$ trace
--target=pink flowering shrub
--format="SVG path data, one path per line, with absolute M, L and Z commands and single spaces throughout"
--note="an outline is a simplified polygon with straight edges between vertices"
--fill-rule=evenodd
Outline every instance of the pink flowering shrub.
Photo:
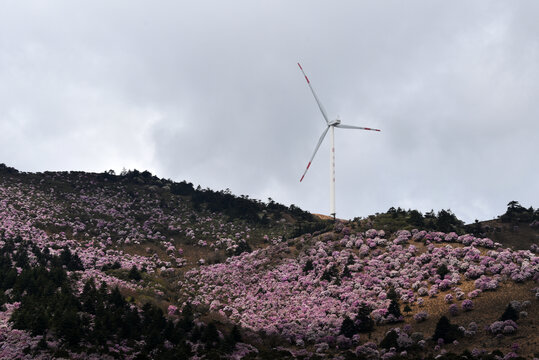
M 493 290 L 497 289 L 499 285 L 499 280 L 496 278 L 492 278 L 483 275 L 473 283 L 478 290 L 485 291 Z
M 461 306 L 464 311 L 470 311 L 474 308 L 472 300 L 468 299 L 462 301 Z
M 488 326 L 487 329 L 488 332 L 495 335 L 498 334 L 502 334 L 506 335 L 515 333 L 517 331 L 518 327 L 516 323 L 512 320 L 507 320 L 503 321 L 496 321 Z
M 425 321 L 428 317 L 428 313 L 425 311 L 420 311 L 414 315 L 414 320 L 419 323 Z
M 464 334 L 465 337 L 472 337 L 477 334 L 478 328 L 478 327 L 476 323 L 474 322 L 470 322 L 467 328 L 462 327 L 462 329 L 458 329 Z
M 170 315 L 174 315 L 176 314 L 178 310 L 177 306 L 173 305 L 169 305 L 167 311 L 168 314 Z

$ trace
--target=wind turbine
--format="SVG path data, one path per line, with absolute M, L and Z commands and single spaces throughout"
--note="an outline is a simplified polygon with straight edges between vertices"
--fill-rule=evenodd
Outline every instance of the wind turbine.
M 335 206 L 335 159 L 334 136 L 334 128 L 367 130 L 380 132 L 380 130 L 366 127 L 361 127 L 342 124 L 339 118 L 330 121 L 324 108 L 317 96 L 308 78 L 299 62 L 298 65 L 302 72 L 313 95 L 326 122 L 327 126 L 320 137 L 318 142 L 306 168 L 300 180 L 301 183 L 310 166 L 324 138 L 329 130 L 330 132 L 330 202 L 330 213 L 335 219 L 336 215 Z

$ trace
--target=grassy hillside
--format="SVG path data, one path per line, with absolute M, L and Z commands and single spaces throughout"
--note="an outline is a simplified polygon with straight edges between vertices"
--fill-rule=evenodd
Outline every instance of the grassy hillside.
M 147 172 L 103 173 L 61 172 L 25 173 L 0 165 L 0 341 L 0 358 L 42 358 L 159 359 L 196 357 L 210 359 L 312 359 L 327 358 L 360 359 L 473 358 L 486 360 L 502 353 L 531 359 L 537 352 L 539 265 L 535 211 L 509 203 L 508 212 L 494 221 L 465 225 L 448 210 L 423 214 L 417 211 L 390 208 L 388 212 L 346 222 L 320 219 L 294 206 L 287 207 L 271 201 L 265 203 L 225 191 L 195 188 L 191 183 L 160 179 Z
M 516 201 L 512 201 L 508 203 L 507 211 L 496 219 L 494 220 L 479 222 L 473 225 L 476 231 L 497 241 L 502 243 L 506 246 L 516 249 L 529 249 L 531 246 L 539 244 L 539 210 L 534 210 L 533 207 L 527 208 L 523 207 Z

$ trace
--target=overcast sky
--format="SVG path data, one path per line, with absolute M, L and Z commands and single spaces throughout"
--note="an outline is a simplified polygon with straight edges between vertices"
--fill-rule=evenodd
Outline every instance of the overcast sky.
M 336 216 L 350 218 L 386 211 L 391 206 L 429 211 L 449 208 L 464 221 L 485 220 L 504 213 L 508 201 L 516 200 L 525 206 L 539 206 L 538 156 L 539 152 L 539 1 L 252 1 L 53 1 L 0 1 L 0 161 L 23 171 L 68 170 L 97 171 L 130 169 L 149 170 L 157 176 L 220 190 L 225 189 L 266 201 L 268 197 L 318 213 L 329 214 L 329 141 L 325 140 L 303 182 L 298 181 L 326 124 L 296 63 L 300 61 L 331 118 L 339 116 L 344 124 L 381 128 L 382 133 L 336 129 Z

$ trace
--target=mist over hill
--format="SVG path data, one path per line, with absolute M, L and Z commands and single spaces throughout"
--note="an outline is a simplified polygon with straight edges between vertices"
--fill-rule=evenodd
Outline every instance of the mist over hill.
M 510 200 L 507 211 L 494 220 L 464 224 L 449 209 L 422 213 L 418 211 L 391 208 L 385 213 L 349 220 L 324 220 L 296 207 L 234 195 L 228 190 L 217 191 L 159 178 L 146 171 L 89 173 L 73 172 L 24 173 L 0 163 L 0 358 L 42 359 L 59 358 L 135 359 L 203 358 L 210 359 L 334 359 L 501 358 L 532 358 L 536 355 L 539 288 L 539 212 Z

